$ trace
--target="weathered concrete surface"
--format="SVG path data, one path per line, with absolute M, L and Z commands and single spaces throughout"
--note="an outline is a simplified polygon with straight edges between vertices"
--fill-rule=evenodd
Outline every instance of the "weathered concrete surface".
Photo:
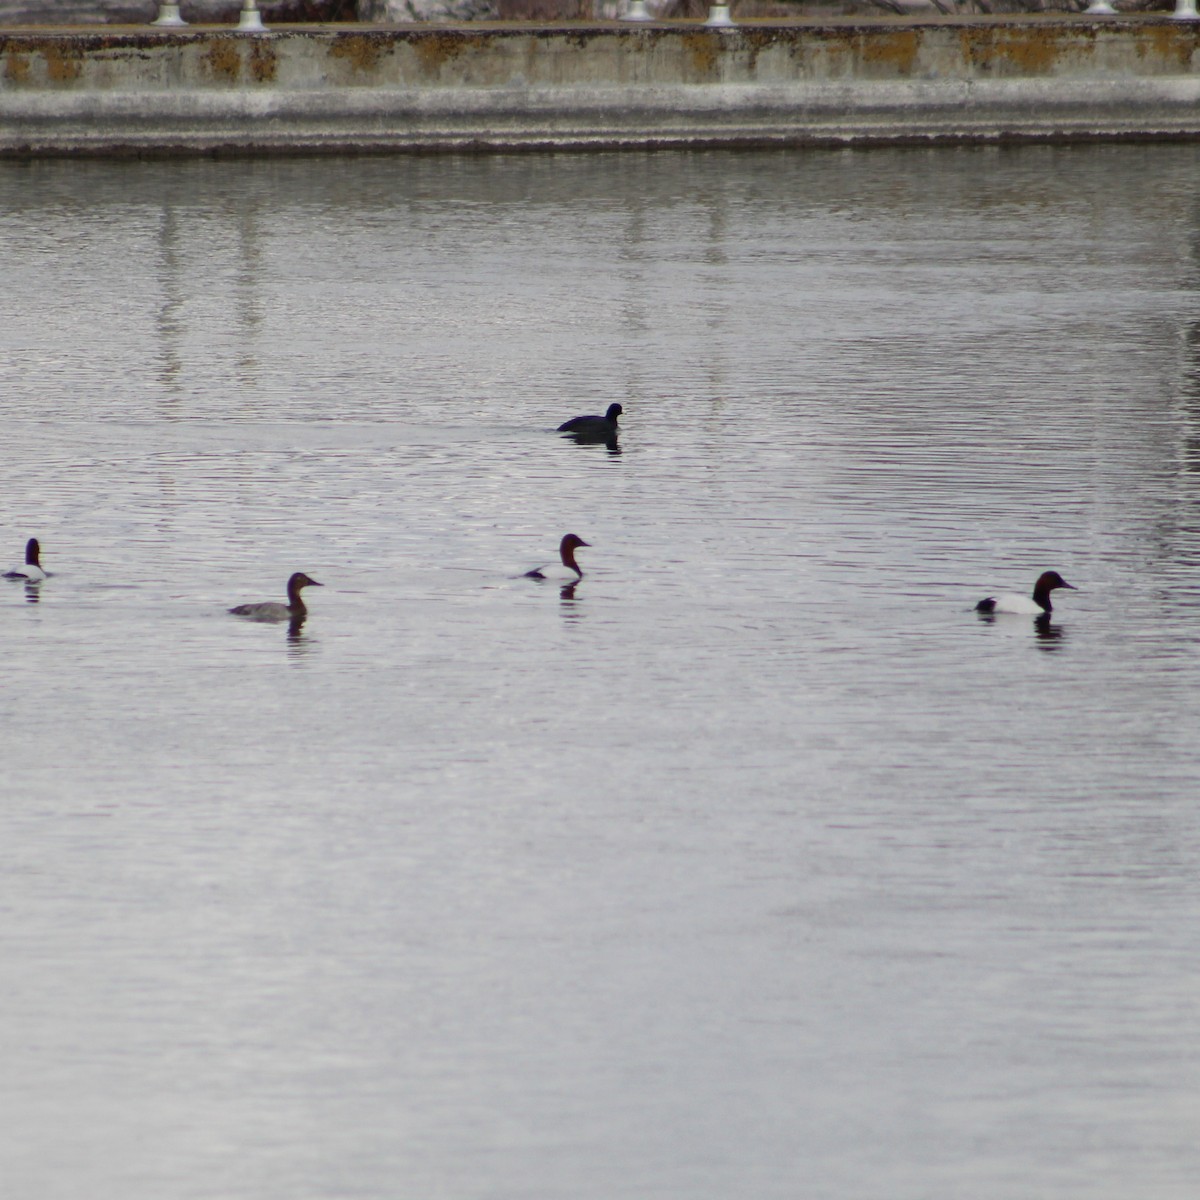
M 221 28 L 0 31 L 0 154 L 282 152 L 665 145 L 851 144 L 965 140 L 1200 137 L 1200 28 L 1158 17 L 1104 19 L 1040 17 L 753 24 L 726 33 L 689 25 L 465 26 L 435 28 L 289 27 L 250 37 Z

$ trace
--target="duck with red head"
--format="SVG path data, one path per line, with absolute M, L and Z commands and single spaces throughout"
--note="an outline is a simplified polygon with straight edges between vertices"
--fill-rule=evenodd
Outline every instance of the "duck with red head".
M 1057 589 L 1078 590 L 1065 581 L 1057 571 L 1046 571 L 1040 575 L 1035 584 L 1031 598 L 1026 596 L 1013 594 L 984 598 L 975 607 L 976 611 L 985 614 L 1007 614 L 1044 616 L 1052 613 L 1051 592 Z
M 302 572 L 292 573 L 287 584 L 288 605 L 273 601 L 244 604 L 228 609 L 231 614 L 262 622 L 302 622 L 307 615 L 307 608 L 300 594 L 302 589 L 309 586 L 324 586 Z
M 4 578 L 24 581 L 28 583 L 41 582 L 47 578 L 47 574 L 40 564 L 40 545 L 37 538 L 30 538 L 27 542 L 25 552 L 25 563 L 4 573 Z
M 561 564 L 550 564 L 536 567 L 524 573 L 524 577 L 541 580 L 552 579 L 562 582 L 578 581 L 582 577 L 583 573 L 575 558 L 575 551 L 590 544 L 573 533 L 568 533 L 561 540 L 559 549 Z

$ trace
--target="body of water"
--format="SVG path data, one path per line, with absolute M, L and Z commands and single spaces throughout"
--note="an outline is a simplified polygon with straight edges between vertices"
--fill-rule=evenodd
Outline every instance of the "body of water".
M 1200 147 L 1121 147 L 0 165 L 0 550 L 15 562 L 35 535 L 51 578 L 37 587 L 0 580 L 0 1171 L 5 1194 L 42 1200 L 669 1199 L 1111 1200 L 1194 1196 L 1200 1131 Z M 1049 621 L 978 616 L 978 598 L 1031 586 L 1050 567 L 1070 581 Z M 321 580 L 301 629 L 239 622 L 229 605 L 278 598 L 295 569 Z M 589 542 L 575 589 L 522 579 L 570 530 Z M 616 446 L 571 444 L 553 427 L 618 400 L 625 410 Z

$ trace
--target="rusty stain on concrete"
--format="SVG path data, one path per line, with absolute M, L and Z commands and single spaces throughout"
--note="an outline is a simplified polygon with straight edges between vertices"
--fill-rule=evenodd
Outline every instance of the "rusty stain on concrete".
M 1197 42 L 1192 30 L 1183 28 L 1181 23 L 1169 25 L 1153 25 L 1149 31 L 1149 41 L 1156 55 L 1165 63 L 1174 62 L 1185 69 L 1190 67 Z M 1144 57 L 1144 48 L 1140 42 L 1138 48 L 1139 57 Z
M 58 45 L 48 42 L 41 48 L 46 65 L 47 76 L 49 80 L 58 83 L 72 82 L 79 78 L 82 72 L 83 53 L 78 49 L 68 44 Z
M 375 72 L 381 57 L 381 49 L 378 39 L 358 34 L 337 37 L 329 49 L 329 57 L 345 61 L 356 72 L 364 74 Z
M 265 39 L 259 38 L 253 38 L 251 48 L 249 66 L 249 72 L 252 79 L 258 83 L 273 83 L 276 79 L 278 68 L 277 56 L 273 44 Z
M 232 83 L 238 81 L 241 71 L 241 59 L 238 39 L 232 36 L 222 36 L 213 39 L 204 57 L 205 62 L 212 75 Z
M 15 50 L 10 50 L 5 57 L 4 77 L 10 84 L 19 85 L 28 81 L 30 74 L 30 64 L 28 56 Z
M 742 45 L 748 53 L 748 67 L 752 71 L 757 69 L 759 55 L 763 50 L 772 49 L 782 40 L 779 36 L 779 31 L 772 29 L 751 28 L 743 29 L 740 41 Z M 796 45 L 796 39 L 787 39 L 794 49 Z
M 869 65 L 892 67 L 898 75 L 909 75 L 913 71 L 921 45 L 920 32 L 915 30 L 902 30 L 859 40 L 858 55 L 861 62 Z
M 468 42 L 475 43 L 479 41 L 479 35 L 445 33 L 440 31 L 435 33 L 421 33 L 411 41 L 419 64 L 425 76 L 436 76 L 444 64 L 458 57 L 467 49 Z
M 795 55 L 796 60 L 802 64 L 813 57 L 817 57 L 825 69 L 834 75 L 845 74 L 851 71 L 858 58 L 855 49 L 850 43 L 850 35 L 844 35 L 839 31 L 831 31 L 833 35 L 815 43 L 807 55 L 802 47 Z
M 961 34 L 965 58 L 982 71 L 1010 75 L 1039 76 L 1049 74 L 1070 56 L 1077 58 L 1090 54 L 1094 46 L 1094 33 L 1085 27 L 1073 29 L 1068 39 L 1064 39 L 1062 30 L 1044 27 L 981 27 L 964 29 Z
M 689 33 L 682 35 L 682 46 L 695 74 L 705 79 L 716 78 L 719 45 L 722 34 L 706 32 L 702 33 Z

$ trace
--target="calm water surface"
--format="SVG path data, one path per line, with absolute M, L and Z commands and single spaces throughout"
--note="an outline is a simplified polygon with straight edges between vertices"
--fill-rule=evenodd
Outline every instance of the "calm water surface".
M 0 1176 L 12 1197 L 154 1200 L 369 1197 L 543 1200 L 1192 1198 L 1200 1165 L 1200 147 L 575 156 L 220 163 L 0 165 L 0 551 L 14 561 L 36 534 L 52 579 L 0 587 L 0 1062 Z M 981 595 L 1026 590 L 1050 566 L 1071 580 L 1048 626 L 975 616 Z M 302 631 L 238 622 L 228 605 L 277 597 L 298 568 L 321 580 Z M 592 542 L 574 593 L 513 577 L 550 556 L 568 529 Z M 618 399 L 626 409 L 618 452 L 559 440 L 553 426 Z

